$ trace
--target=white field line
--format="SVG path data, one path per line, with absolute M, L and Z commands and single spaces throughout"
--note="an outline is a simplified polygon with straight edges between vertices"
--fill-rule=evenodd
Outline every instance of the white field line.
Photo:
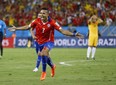
M 73 66 L 75 65 L 71 63 L 79 62 L 83 62 L 92 61 L 94 60 L 73 60 L 71 61 L 65 61 L 59 62 L 59 64 L 67 66 Z M 96 61 L 102 61 L 109 62 L 110 60 L 105 59 L 101 59 Z M 95 63 L 94 62 L 94 64 L 95 64 Z M 106 63 L 106 65 L 107 65 L 107 64 Z
M 59 64 L 67 66 L 72 66 L 72 64 L 68 64 L 64 62 L 59 62 Z
M 59 64 L 67 66 L 73 66 L 73 65 L 69 63 L 80 62 L 85 62 L 87 60 L 72 60 L 74 61 L 69 61 L 59 62 Z

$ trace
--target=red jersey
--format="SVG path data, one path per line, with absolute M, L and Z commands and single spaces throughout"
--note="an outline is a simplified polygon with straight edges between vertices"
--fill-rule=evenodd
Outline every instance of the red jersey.
M 43 23 L 41 19 L 42 18 L 37 18 L 37 19 L 33 21 L 30 25 L 33 29 L 34 30 L 35 28 L 35 36 L 37 37 L 36 41 L 40 44 L 42 44 L 49 41 L 54 42 L 54 29 L 58 30 L 58 32 L 60 28 L 61 30 L 61 28 L 54 20 L 50 18 L 51 19 L 47 21 L 49 22 Z

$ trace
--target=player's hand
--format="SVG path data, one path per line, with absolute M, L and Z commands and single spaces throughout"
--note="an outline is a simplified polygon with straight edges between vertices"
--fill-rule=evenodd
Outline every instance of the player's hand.
M 34 39 L 36 39 L 38 38 L 34 35 L 32 35 L 33 40 Z
M 84 35 L 83 35 L 78 32 L 74 35 L 78 38 L 84 38 Z
M 12 27 L 8 28 L 9 31 L 16 31 L 16 28 L 13 24 Z

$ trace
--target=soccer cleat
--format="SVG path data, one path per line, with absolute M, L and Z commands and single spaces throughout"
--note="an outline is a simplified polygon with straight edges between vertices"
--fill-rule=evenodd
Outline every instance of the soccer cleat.
M 56 65 L 54 65 L 51 69 L 51 77 L 54 77 L 55 73 Z
M 40 81 L 45 80 L 46 76 L 46 72 L 42 72 L 41 75 L 40 80 L 42 80 Z
M 36 68 L 32 71 L 35 72 L 39 71 L 38 70 L 38 68 Z

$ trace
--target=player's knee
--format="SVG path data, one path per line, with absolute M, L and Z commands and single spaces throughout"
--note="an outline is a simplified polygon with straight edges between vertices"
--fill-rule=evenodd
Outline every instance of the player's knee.
M 41 52 L 37 55 L 44 56 L 46 55 L 42 52 Z
M 45 52 L 44 51 L 43 56 L 48 56 L 48 54 L 49 53 Z
M 37 54 L 40 56 L 42 56 L 42 53 L 40 52 Z
M 48 53 L 45 51 L 44 50 L 41 54 L 41 56 L 48 56 L 50 54 Z

